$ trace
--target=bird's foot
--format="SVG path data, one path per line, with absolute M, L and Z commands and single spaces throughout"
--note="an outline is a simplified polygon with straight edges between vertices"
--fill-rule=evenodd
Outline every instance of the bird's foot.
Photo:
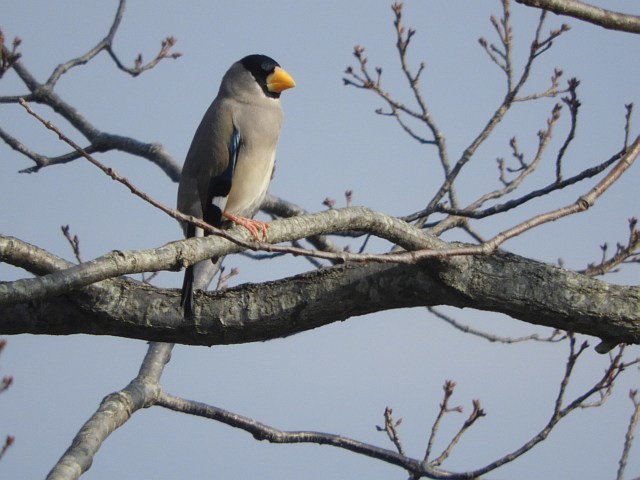
M 238 216 L 225 212 L 223 215 L 232 222 L 238 225 L 245 227 L 249 231 L 256 241 L 260 241 L 261 239 L 268 240 L 268 231 L 269 223 L 261 221 Z

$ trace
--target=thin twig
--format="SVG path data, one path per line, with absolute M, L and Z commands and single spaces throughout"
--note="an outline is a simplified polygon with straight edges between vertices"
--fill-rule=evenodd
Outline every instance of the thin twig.
M 601 246 L 602 252 L 602 258 L 599 264 L 591 264 L 585 269 L 578 272 L 592 277 L 615 271 L 615 267 L 626 262 L 631 258 L 630 263 L 638 263 L 636 250 L 640 249 L 640 230 L 637 229 L 637 218 L 633 217 L 629 219 L 629 237 L 626 245 L 617 244 L 616 253 L 609 258 L 606 258 L 607 247 L 606 243 Z
M 400 438 L 398 433 L 397 428 L 402 422 L 402 418 L 396 421 L 394 420 L 392 415 L 393 411 L 390 407 L 385 407 L 384 418 L 385 422 L 383 427 L 379 426 L 375 426 L 378 431 L 384 431 L 387 435 L 396 448 L 400 455 L 406 455 L 402 446 Z
M 118 58 L 113 49 L 113 43 L 115 36 L 123 17 L 126 5 L 126 0 L 120 0 L 114 19 L 107 35 L 91 49 L 82 55 L 57 66 L 49 78 L 46 83 L 47 87 L 52 89 L 60 78 L 66 73 L 73 68 L 86 64 L 101 52 L 106 51 L 119 69 L 135 77 L 148 70 L 154 67 L 162 60 L 167 58 L 176 59 L 180 57 L 180 53 L 169 52 L 177 41 L 174 37 L 170 36 L 164 39 L 161 43 L 161 47 L 159 52 L 154 59 L 146 64 L 143 64 L 141 53 L 136 59 L 133 67 L 126 67 Z
M 571 118 L 570 128 L 566 138 L 558 153 L 556 160 L 556 182 L 561 182 L 563 177 L 562 172 L 562 162 L 565 154 L 569 146 L 574 139 L 577 126 L 578 111 L 581 104 L 577 97 L 576 90 L 579 84 L 578 80 L 574 78 L 569 80 L 569 96 L 562 98 L 563 102 L 568 106 Z
M 480 401 L 475 398 L 472 402 L 473 407 L 472 411 L 459 430 L 441 454 L 441 455 L 432 461 L 431 465 L 439 466 L 446 460 L 451 453 L 453 449 L 458 443 L 466 431 L 478 420 L 486 415 L 485 411 L 481 407 Z
M 470 478 L 477 478 L 506 464 L 511 462 L 529 451 L 548 437 L 551 432 L 560 421 L 574 410 L 598 405 L 602 402 L 590 403 L 585 402 L 595 394 L 605 391 L 604 397 L 601 395 L 601 401 L 609 394 L 605 393 L 610 392 L 617 377 L 628 367 L 639 363 L 640 359 L 636 359 L 630 362 L 621 362 L 625 347 L 620 347 L 617 354 L 611 357 L 610 364 L 601 377 L 588 389 L 568 403 L 564 401 L 568 385 L 578 359 L 586 350 L 588 346 L 585 341 L 580 347 L 576 347 L 576 341 L 574 335 L 569 335 L 569 344 L 570 350 L 565 367 L 565 371 L 560 383 L 557 397 L 555 401 L 553 412 L 547 425 L 521 447 L 483 467 L 467 473 Z
M 0 460 L 2 459 L 11 445 L 13 445 L 15 441 L 15 437 L 11 435 L 7 435 L 5 439 L 5 441 L 1 449 L 0 450 Z
M 61 228 L 63 234 L 67 240 L 70 245 L 75 256 L 79 263 L 82 263 L 81 255 L 80 250 L 80 244 L 79 237 L 76 235 L 71 236 L 70 229 L 69 225 L 62 225 Z
M 452 317 L 444 314 L 433 307 L 427 307 L 428 311 L 460 331 L 482 338 L 492 343 L 512 344 L 530 341 L 535 341 L 539 342 L 552 343 L 560 342 L 566 339 L 566 334 L 559 330 L 553 330 L 551 334 L 543 338 L 538 334 L 533 334 L 517 337 L 505 337 L 481 331 L 473 328 L 467 325 L 463 325 Z
M 0 80 L 6 72 L 11 69 L 14 63 L 20 59 L 21 55 L 17 50 L 21 43 L 21 39 L 16 36 L 13 41 L 10 49 L 5 46 L 5 36 L 0 28 Z
M 462 412 L 462 407 L 458 406 L 451 408 L 448 403 L 455 390 L 456 383 L 450 380 L 446 380 L 443 386 L 444 395 L 437 416 L 431 429 L 429 438 L 427 443 L 427 447 L 423 459 L 423 463 L 429 463 L 429 459 L 433 448 L 434 442 L 438 432 L 440 424 L 445 414 L 451 412 Z
M 637 397 L 638 390 L 633 389 L 629 392 L 629 396 L 634 406 L 634 407 L 625 436 L 625 440 L 621 457 L 619 461 L 619 467 L 617 473 L 616 480 L 623 480 L 630 450 L 633 443 L 635 431 L 640 420 L 640 402 Z
M 439 189 L 432 198 L 424 210 L 425 214 L 418 222 L 419 226 L 426 223 L 427 217 L 436 210 L 437 206 L 441 203 L 443 197 L 453 189 L 455 181 L 462 170 L 471 159 L 479 147 L 484 143 L 504 117 L 513 104 L 519 93 L 530 77 L 535 59 L 542 53 L 544 48 L 551 45 L 550 39 L 564 32 L 566 28 L 561 28 L 559 32 L 551 31 L 548 37 L 542 39 L 542 30 L 546 16 L 544 11 L 540 17 L 534 38 L 531 42 L 529 56 L 517 81 L 508 81 L 507 93 L 499 106 L 481 131 L 464 151 L 447 176 Z M 508 3 L 506 0 L 502 3 L 505 7 L 503 19 L 505 29 L 509 29 L 508 23 L 509 17 Z M 511 36 L 508 35 L 504 37 L 508 42 L 504 48 L 511 48 Z M 510 56 L 506 50 L 505 55 L 505 61 L 510 62 Z M 512 68 L 507 65 L 507 69 Z
M 603 162 L 593 167 L 586 169 L 570 178 L 563 180 L 559 182 L 555 181 L 548 185 L 539 189 L 530 192 L 518 198 L 480 210 L 460 209 L 454 209 L 441 205 L 436 206 L 435 211 L 446 214 L 456 216 L 475 219 L 480 219 L 514 209 L 534 199 L 565 188 L 569 186 L 602 173 L 606 169 L 621 158 L 625 151 L 624 150 L 615 154 L 610 158 Z M 425 209 L 403 217 L 402 219 L 409 222 L 422 217 L 428 213 Z

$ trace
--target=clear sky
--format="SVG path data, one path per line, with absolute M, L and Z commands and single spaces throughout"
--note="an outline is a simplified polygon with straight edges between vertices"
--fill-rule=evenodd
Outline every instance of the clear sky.
M 219 80 L 231 63 L 249 53 L 270 54 L 295 78 L 298 87 L 282 95 L 285 120 L 271 192 L 316 212 L 327 196 L 344 206 L 344 190 L 353 190 L 354 203 L 399 216 L 421 209 L 441 180 L 435 149 L 411 141 L 392 120 L 373 114 L 382 104 L 368 93 L 341 85 L 354 45 L 365 45 L 370 64 L 383 66 L 383 84 L 401 100 L 412 100 L 399 70 L 389 0 L 182 2 L 164 0 L 129 2 L 114 48 L 122 60 L 130 64 L 140 51 L 150 61 L 168 34 L 179 39 L 175 49 L 183 54 L 134 79 L 117 70 L 106 54 L 64 76 L 57 91 L 101 130 L 161 143 L 180 164 L 201 116 L 217 92 Z M 442 395 L 442 382 L 451 378 L 459 384 L 451 402 L 465 406 L 465 414 L 448 416 L 436 447 L 443 448 L 469 412 L 472 399 L 479 398 L 488 415 L 467 434 L 444 467 L 459 471 L 478 467 L 520 446 L 546 424 L 563 371 L 568 346 L 543 344 L 498 345 L 455 331 L 420 308 L 369 315 L 285 339 L 258 344 L 211 348 L 177 347 L 162 382 L 168 392 L 222 407 L 283 429 L 331 432 L 393 448 L 376 428 L 387 405 L 403 420 L 400 433 L 409 455 L 421 456 Z M 0 375 L 14 375 L 16 384 L 0 398 L 0 436 L 14 434 L 17 441 L 0 463 L 1 478 L 43 478 L 105 395 L 126 385 L 136 373 L 146 350 L 146 342 L 113 338 L 12 336 L 0 362 Z M 249 434 L 215 423 L 154 408 L 139 413 L 106 441 L 84 479 L 130 478 L 401 479 L 407 476 L 398 468 L 329 447 L 257 443 Z M 0 145 L 0 230 L 71 260 L 73 256 L 59 228 L 67 223 L 79 238 L 86 261 L 114 249 L 130 250 L 155 247 L 181 237 L 178 225 L 81 160 L 29 175 L 17 173 L 32 163 L 4 145 Z M 477 38 L 496 39 L 488 17 L 501 11 L 499 1 L 405 1 L 405 25 L 418 29 L 409 57 L 415 66 L 424 60 L 423 91 L 455 159 L 477 134 L 504 96 L 504 76 L 482 51 Z M 640 101 L 638 86 L 640 38 L 550 15 L 549 28 L 568 22 L 572 27 L 537 64 L 528 93 L 545 89 L 555 66 L 580 79 L 581 114 L 577 142 L 570 148 L 566 171 L 575 172 L 606 159 L 621 147 L 625 103 Z M 640 387 L 640 372 L 631 369 L 603 408 L 580 411 L 566 419 L 545 443 L 491 478 L 613 478 L 631 409 L 628 389 Z M 89 50 L 108 32 L 118 2 L 6 0 L 1 7 L 0 26 L 8 39 L 20 35 L 23 64 L 44 82 L 55 66 Z M 572 269 L 600 259 L 599 245 L 626 241 L 628 217 L 638 214 L 637 165 L 588 213 L 550 224 L 504 245 L 505 249 L 555 264 L 560 257 Z M 495 158 L 509 156 L 508 139 L 517 134 L 522 149 L 530 156 L 555 100 L 518 105 L 476 157 L 458 192 L 463 204 L 498 186 Z M 98 157 L 160 201 L 173 206 L 177 185 L 146 160 L 112 152 Z M 0 126 L 38 152 L 52 156 L 68 149 L 19 107 L 0 105 Z M 279 278 L 313 268 L 305 259 L 282 258 L 262 263 L 234 257 L 225 262 L 242 270 L 233 284 Z M 538 201 L 515 213 L 473 225 L 488 237 L 531 215 L 575 201 L 592 183 Z M 490 313 L 444 309 L 459 320 L 503 336 L 548 331 Z M 513 5 L 517 65 L 521 67 L 539 12 Z M 590 350 L 577 372 L 570 396 L 590 387 L 608 360 Z M 0 96 L 26 92 L 11 72 L 0 81 Z M 638 268 L 629 268 L 606 279 L 614 283 L 638 284 Z M 535 188 L 550 182 L 553 158 L 524 187 Z M 177 289 L 183 275 L 167 272 L 156 277 L 157 286 Z M 26 273 L 0 264 L 0 280 L 21 279 Z M 640 447 L 636 444 L 628 469 L 630 477 L 640 474 Z M 567 129 L 566 112 L 552 144 L 558 148 Z M 81 144 L 85 143 L 60 120 L 59 125 Z M 616 1 L 610 7 L 628 8 L 628 2 Z M 37 110 L 56 121 L 48 109 Z

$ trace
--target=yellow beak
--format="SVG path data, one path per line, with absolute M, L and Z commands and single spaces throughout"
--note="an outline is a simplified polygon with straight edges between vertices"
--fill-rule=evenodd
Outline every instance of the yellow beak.
M 295 87 L 295 82 L 291 76 L 283 69 L 279 67 L 275 67 L 274 72 L 270 74 L 267 78 L 267 87 L 270 92 L 275 92 L 279 93 L 287 89 Z

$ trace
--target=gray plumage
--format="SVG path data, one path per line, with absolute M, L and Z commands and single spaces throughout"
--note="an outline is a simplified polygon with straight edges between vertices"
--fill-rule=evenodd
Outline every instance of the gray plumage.
M 280 92 L 295 85 L 292 78 L 271 58 L 261 55 L 251 55 L 233 64 L 223 77 L 218 94 L 206 112 L 196 131 L 186 157 L 178 190 L 177 209 L 183 213 L 202 219 L 217 227 L 223 226 L 223 215 L 250 218 L 256 214 L 267 191 L 273 171 L 277 143 L 283 119 L 283 115 L 279 100 Z M 186 317 L 193 316 L 193 290 L 206 289 L 219 268 L 220 258 L 200 262 L 187 270 L 183 287 L 182 301 Z M 204 235 L 203 230 L 186 224 L 182 226 L 187 237 Z

